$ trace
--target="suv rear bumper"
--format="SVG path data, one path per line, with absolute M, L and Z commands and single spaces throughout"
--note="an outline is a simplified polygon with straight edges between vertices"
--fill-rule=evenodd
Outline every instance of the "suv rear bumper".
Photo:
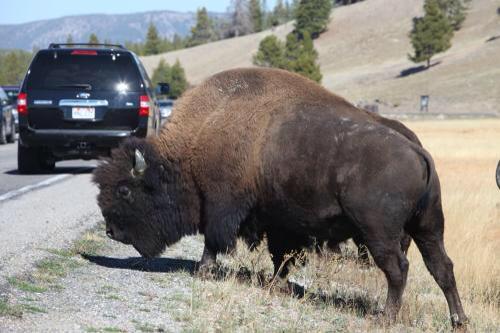
M 59 158 L 63 159 L 76 157 L 80 155 L 86 157 L 108 155 L 110 149 L 116 147 L 126 138 L 131 136 L 146 137 L 146 128 L 138 128 L 132 131 L 126 130 L 85 130 L 63 129 L 34 129 L 30 127 L 20 126 L 20 142 L 23 146 L 44 148 L 51 151 Z

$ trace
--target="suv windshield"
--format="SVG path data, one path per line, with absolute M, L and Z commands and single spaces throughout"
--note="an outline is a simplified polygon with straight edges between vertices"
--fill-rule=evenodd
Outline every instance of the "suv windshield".
M 103 53 L 95 52 L 95 54 L 72 54 L 69 52 L 55 52 L 42 52 L 38 54 L 30 68 L 29 76 L 27 82 L 27 89 L 66 89 L 112 91 L 141 91 L 141 81 L 137 66 L 134 62 L 131 55 L 127 53 Z

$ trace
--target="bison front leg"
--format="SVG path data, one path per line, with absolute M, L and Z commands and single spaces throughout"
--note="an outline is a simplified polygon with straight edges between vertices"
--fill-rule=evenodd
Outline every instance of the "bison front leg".
M 199 274 L 210 273 L 216 265 L 216 255 L 219 253 L 228 253 L 233 251 L 236 245 L 238 232 L 240 225 L 248 214 L 244 210 L 239 208 L 243 205 L 235 203 L 233 201 L 220 200 L 216 202 L 209 202 L 205 203 L 204 212 L 204 218 L 202 222 L 204 226 L 202 231 L 205 238 L 203 254 L 199 266 Z M 214 196 L 217 197 L 224 197 L 222 196 Z
M 200 261 L 196 267 L 196 273 L 198 276 L 205 277 L 209 276 L 213 271 L 216 265 L 216 252 L 212 250 L 208 247 L 206 243 L 205 244 L 204 249 L 201 260 Z

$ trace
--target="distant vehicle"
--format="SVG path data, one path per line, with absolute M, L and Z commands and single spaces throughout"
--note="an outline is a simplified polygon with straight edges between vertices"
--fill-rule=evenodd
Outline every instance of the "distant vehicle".
M 496 178 L 497 186 L 500 190 L 500 160 L 499 160 L 497 165 L 496 172 Z
M 18 114 L 16 104 L 17 106 L 17 98 L 19 90 L 19 86 L 16 86 L 11 85 L 7 86 L 2 86 L 9 99 L 14 107 L 13 111 L 12 112 L 15 120 L 16 134 L 18 131 Z
M 158 105 L 160 109 L 160 115 L 161 121 L 162 123 L 166 121 L 170 115 L 171 114 L 174 103 L 174 100 L 170 99 L 160 99 L 162 100 L 158 100 Z
M 0 112 L 1 116 L 0 131 L 0 144 L 13 143 L 15 140 L 15 121 L 13 113 L 14 107 L 10 101 L 7 95 L 4 90 L 0 87 Z
M 143 137 L 157 134 L 160 126 L 160 117 L 154 90 L 145 69 L 136 55 L 120 45 L 102 44 L 51 44 L 48 48 L 38 51 L 31 63 L 20 89 L 17 106 L 19 118 L 18 169 L 20 173 L 34 173 L 44 170 L 53 170 L 57 161 L 71 159 L 91 159 L 109 155 L 112 148 L 117 146 L 124 138 L 132 136 Z

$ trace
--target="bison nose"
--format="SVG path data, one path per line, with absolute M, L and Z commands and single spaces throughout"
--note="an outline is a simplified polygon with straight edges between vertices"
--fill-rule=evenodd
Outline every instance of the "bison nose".
M 106 234 L 109 238 L 114 239 L 114 233 L 112 228 L 111 227 L 107 227 L 106 230 Z

